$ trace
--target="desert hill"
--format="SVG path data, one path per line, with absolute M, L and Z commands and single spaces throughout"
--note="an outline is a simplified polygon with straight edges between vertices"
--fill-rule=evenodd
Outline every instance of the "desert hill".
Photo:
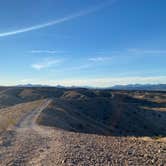
M 79 132 L 112 135 L 155 136 L 161 135 L 164 136 L 166 135 L 166 120 L 166 114 L 165 110 L 166 106 L 166 93 L 162 92 L 134 91 L 123 91 L 101 90 L 96 89 L 91 90 L 84 88 L 80 88 L 68 89 L 62 88 L 44 87 L 46 88 L 38 87 L 30 87 L 26 88 L 22 87 L 17 87 L 13 88 L 3 88 L 0 94 L 0 107 L 3 108 L 17 104 L 22 103 L 30 102 L 39 100 L 49 98 L 53 100 L 51 105 L 46 109 L 42 112 L 38 119 L 38 123 L 44 125 L 57 127 L 66 130 Z
M 39 123 L 45 125 L 59 127 L 64 129 L 78 132 L 93 133 L 111 135 L 149 136 L 166 135 L 166 120 L 166 112 L 159 109 L 166 107 L 165 102 L 160 103 L 153 101 L 150 97 L 141 99 L 129 96 L 128 94 L 118 93 L 110 91 L 89 91 L 87 94 L 86 90 L 82 94 L 82 90 L 75 90 L 73 91 L 67 91 L 58 99 L 54 101 L 48 110 L 43 111 L 39 118 Z
M 164 165 L 166 157 L 165 152 L 166 148 L 165 144 L 166 132 L 166 92 L 136 91 L 108 90 L 77 88 L 33 87 L 2 87 L 0 90 L 0 165 L 23 165 L 27 166 L 32 165 L 55 165 L 59 166 L 74 165 L 103 165 L 101 166 L 110 165 L 137 165 Z

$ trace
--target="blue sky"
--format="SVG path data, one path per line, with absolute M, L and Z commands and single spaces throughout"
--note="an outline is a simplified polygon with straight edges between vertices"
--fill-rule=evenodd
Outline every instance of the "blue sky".
M 105 87 L 117 84 L 144 83 L 166 83 L 166 0 L 111 0 L 69 0 L 40 0 L 36 1 L 32 0 L 6 0 L 0 2 L 0 18 L 1 22 L 0 27 L 0 73 L 1 77 L 0 82 L 1 85 L 11 85 L 31 83 L 36 84 L 46 84 L 55 85 L 59 84 L 68 86 L 73 85 L 85 85 Z

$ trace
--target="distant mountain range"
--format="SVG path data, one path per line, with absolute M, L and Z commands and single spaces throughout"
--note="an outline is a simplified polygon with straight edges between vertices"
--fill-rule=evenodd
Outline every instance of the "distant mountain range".
M 90 89 L 106 89 L 121 90 L 142 90 L 157 91 L 166 91 L 166 84 L 129 84 L 127 85 L 116 85 L 111 87 L 105 88 L 98 88 L 86 86 L 83 86 L 82 88 Z M 64 88 L 73 88 L 71 89 L 80 88 L 81 88 L 82 87 L 72 86 L 68 87 L 67 87 L 59 85 L 51 86 L 47 85 L 35 84 L 27 84 L 23 85 L 18 85 L 15 87 L 49 87 Z
M 39 84 L 18 84 L 20 85 L 16 85 L 16 87 L 51 87 L 53 86 Z
M 130 84 L 128 85 L 118 85 L 111 87 L 111 89 L 118 90 L 142 90 L 157 91 L 166 91 L 166 84 Z

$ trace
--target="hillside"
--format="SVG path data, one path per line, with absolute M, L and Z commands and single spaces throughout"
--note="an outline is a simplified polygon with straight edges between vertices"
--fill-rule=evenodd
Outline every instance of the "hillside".
M 39 123 L 45 125 L 58 127 L 67 130 L 79 132 L 92 133 L 111 135 L 140 136 L 156 136 L 160 135 L 165 136 L 166 134 L 166 120 L 165 122 L 166 116 L 166 95 L 162 94 L 164 98 L 161 98 L 162 102 L 160 104 L 160 94 L 158 94 L 158 100 L 156 101 L 152 100 L 146 93 L 147 98 L 138 98 L 139 93 L 135 96 L 130 94 L 120 93 L 108 91 L 89 91 L 75 90 L 73 91 L 69 90 L 63 95 L 58 99 L 56 99 L 48 109 L 43 111 L 38 120 Z M 155 95 L 150 93 L 146 92 L 150 95 Z
M 41 114 L 38 119 L 38 123 L 49 126 L 54 126 L 66 130 L 79 132 L 112 135 L 149 136 L 166 135 L 166 120 L 166 114 L 165 110 L 166 106 L 166 93 L 157 92 L 135 91 L 123 91 L 101 90 L 90 90 L 83 88 L 76 88 L 72 89 L 45 87 L 46 88 L 38 87 L 39 88 L 34 87 L 24 88 L 25 87 L 18 88 L 7 88 L 2 90 L 0 94 L 0 107 L 3 108 L 16 105 L 17 104 L 29 102 L 50 98 L 53 100 L 52 104 L 46 109 Z
M 106 90 L 79 88 L 72 88 L 34 87 L 7 87 L 0 89 L 0 165 L 25 165 L 55 165 L 59 166 L 72 165 L 122 165 L 125 163 L 128 165 L 153 165 L 161 165 L 166 162 L 165 144 L 166 138 L 166 92 L 142 91 L 128 91 Z

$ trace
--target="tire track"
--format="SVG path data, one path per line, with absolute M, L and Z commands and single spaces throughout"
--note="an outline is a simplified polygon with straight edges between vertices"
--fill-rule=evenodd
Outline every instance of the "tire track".
M 12 139 L 12 145 L 7 148 L 7 154 L 2 158 L 4 158 L 2 162 L 0 160 L 0 165 L 16 166 L 29 165 L 27 166 L 35 165 L 33 164 L 38 165 L 36 162 L 40 163 L 40 160 L 44 159 L 46 156 L 48 152 L 48 148 L 50 143 L 50 136 L 51 138 L 50 132 L 52 131 L 49 132 L 45 129 L 39 126 L 35 123 L 37 118 L 44 109 L 48 107 L 48 105 L 53 101 L 50 99 L 46 99 L 39 107 L 35 109 L 23 116 L 21 120 L 19 121 L 14 130 L 15 134 L 14 138 L 10 138 Z

